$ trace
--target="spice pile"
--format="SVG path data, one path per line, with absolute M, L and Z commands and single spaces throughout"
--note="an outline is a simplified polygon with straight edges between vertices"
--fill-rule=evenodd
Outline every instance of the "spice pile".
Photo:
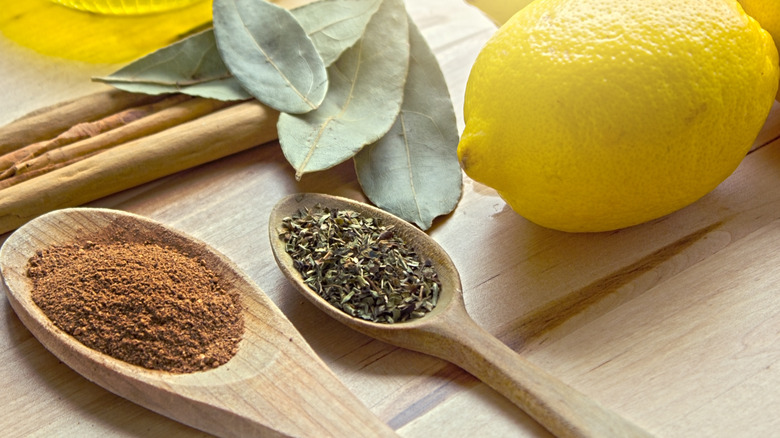
M 217 275 L 206 266 L 205 261 L 189 257 L 172 249 L 154 244 L 130 243 L 87 243 L 79 245 L 55 246 L 39 252 L 30 259 L 27 275 L 33 282 L 33 300 L 55 325 L 89 347 L 129 363 L 152 369 L 185 373 L 214 368 L 227 362 L 237 351 L 243 332 L 242 308 L 238 294 L 224 290 Z
M 373 322 L 394 323 L 422 317 L 434 308 L 438 300 L 441 284 L 430 260 L 422 261 L 416 252 L 408 246 L 402 238 L 394 233 L 393 228 L 384 226 L 379 219 L 363 217 L 357 212 L 316 206 L 312 209 L 301 210 L 296 214 L 283 220 L 280 238 L 286 243 L 285 250 L 293 258 L 295 267 L 301 274 L 306 284 L 332 305 L 350 315 Z

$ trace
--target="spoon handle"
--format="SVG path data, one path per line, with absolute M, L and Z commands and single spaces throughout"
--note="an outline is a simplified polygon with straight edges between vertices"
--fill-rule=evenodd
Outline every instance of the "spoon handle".
M 438 325 L 436 334 L 440 339 L 437 355 L 461 367 L 506 397 L 558 437 L 651 437 L 649 433 L 574 389 L 522 357 L 475 323 L 470 317 L 461 315 L 457 320 L 453 319 L 447 324 Z

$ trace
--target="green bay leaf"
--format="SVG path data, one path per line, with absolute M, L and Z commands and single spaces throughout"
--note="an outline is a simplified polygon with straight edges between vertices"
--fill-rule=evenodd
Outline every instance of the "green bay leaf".
M 410 20 L 410 31 L 411 56 L 402 109 L 392 128 L 382 139 L 360 151 L 354 160 L 359 182 L 365 194 L 375 205 L 417 225 L 424 230 L 430 227 L 434 218 L 452 211 L 460 199 L 462 188 L 462 176 L 457 157 L 457 146 L 459 139 L 455 115 L 446 82 L 436 59 L 419 30 Z
M 385 0 L 368 24 L 362 38 L 353 46 L 344 52 L 328 70 L 330 84 L 328 94 L 319 109 L 301 115 L 281 114 L 277 126 L 280 141 L 285 157 L 295 169 L 298 180 L 305 173 L 327 169 L 353 157 L 361 148 L 378 140 L 391 128 L 400 110 L 409 60 L 408 23 L 403 0 Z
M 93 80 L 106 83 L 126 91 L 150 94 L 180 93 L 222 100 L 244 100 L 252 97 L 233 76 L 222 60 L 217 48 L 213 29 L 211 28 L 174 43 L 136 60 L 108 76 L 94 77 Z M 353 45 L 362 35 L 368 22 L 379 7 L 381 0 L 319 0 L 291 10 L 293 15 L 300 23 L 327 65 L 332 64 L 345 50 Z
M 300 114 L 316 109 L 322 102 L 328 89 L 328 75 L 324 64 L 312 41 L 290 11 L 263 0 L 213 0 L 214 31 L 219 52 L 224 62 L 243 88 L 260 101 L 282 112 Z
M 224 100 L 241 100 L 252 98 L 238 83 L 226 67 L 218 53 L 213 31 L 209 29 L 162 48 L 131 63 L 110 75 L 93 79 L 126 91 L 150 94 L 183 93 L 195 96 Z
M 312 40 L 327 67 L 337 60 L 344 51 L 355 44 L 362 36 L 368 23 L 379 7 L 383 0 L 319 0 L 291 10 L 292 13 Z

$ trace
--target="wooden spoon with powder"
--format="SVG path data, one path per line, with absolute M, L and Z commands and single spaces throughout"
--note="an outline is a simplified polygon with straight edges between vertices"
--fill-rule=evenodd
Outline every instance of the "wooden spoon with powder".
M 156 222 L 136 215 L 112 210 L 83 208 L 58 210 L 36 218 L 20 228 L 7 239 L 0 251 L 1 288 L 5 291 L 12 307 L 24 324 L 41 343 L 62 361 L 88 379 L 116 394 L 154 411 L 195 428 L 220 436 L 396 436 L 392 429 L 377 418 L 338 379 L 314 352 L 290 322 L 264 293 L 232 262 L 202 242 Z M 178 373 L 149 369 L 123 361 L 89 348 L 56 326 L 32 300 L 32 279 L 27 275 L 30 257 L 54 245 L 67 245 L 107 237 L 118 242 L 154 242 L 205 261 L 205 266 L 216 273 L 225 287 L 239 294 L 243 309 L 244 332 L 236 353 L 229 361 L 213 369 L 188 373 Z

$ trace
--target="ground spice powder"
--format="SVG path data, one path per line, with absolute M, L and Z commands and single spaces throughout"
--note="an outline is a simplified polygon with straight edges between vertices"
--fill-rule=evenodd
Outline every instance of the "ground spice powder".
M 39 252 L 29 260 L 28 276 L 33 282 L 33 300 L 57 327 L 73 336 L 86 346 L 121 360 L 150 369 L 184 373 L 214 368 L 227 362 L 237 351 L 243 332 L 242 308 L 238 294 L 224 290 L 217 275 L 207 267 L 204 260 L 190 257 L 171 248 L 149 243 L 101 243 L 87 242 L 83 244 L 55 246 Z

